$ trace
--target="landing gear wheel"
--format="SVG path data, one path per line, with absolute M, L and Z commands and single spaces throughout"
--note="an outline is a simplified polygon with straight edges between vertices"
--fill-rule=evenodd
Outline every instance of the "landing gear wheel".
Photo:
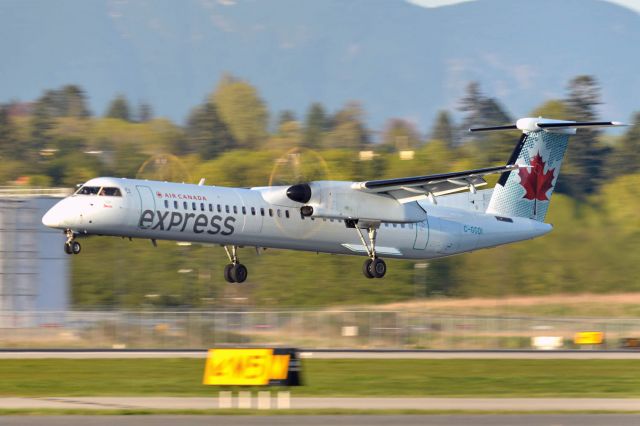
M 76 241 L 75 241 L 70 244 L 70 247 L 73 254 L 79 254 L 81 250 L 81 244 Z
M 70 243 L 65 243 L 64 245 L 64 249 L 65 253 L 69 255 L 73 254 L 73 250 Z
M 363 264 L 362 271 L 365 277 L 371 279 L 375 278 L 373 277 L 375 276 L 371 273 L 370 266 L 371 268 L 372 259 L 367 259 Z
M 378 258 L 374 258 L 376 259 L 373 259 L 370 265 L 370 273 L 376 278 L 383 278 L 386 273 L 386 264 L 383 259 Z
M 234 265 L 232 264 L 227 264 L 224 269 L 224 276 L 225 280 L 229 283 L 234 283 L 235 281 L 232 276 L 231 271 L 234 267 Z
M 241 283 L 245 281 L 248 275 L 248 271 L 246 267 L 242 264 L 237 264 L 232 267 L 230 275 L 234 280 L 234 281 L 238 283 Z

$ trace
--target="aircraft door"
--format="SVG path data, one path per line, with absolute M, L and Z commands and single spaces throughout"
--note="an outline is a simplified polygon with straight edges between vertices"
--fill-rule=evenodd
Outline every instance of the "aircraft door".
M 142 214 L 144 210 L 151 210 L 155 212 L 156 209 L 155 204 L 155 199 L 152 191 L 150 187 L 137 185 L 136 187 L 140 200 L 140 213 Z
M 429 230 L 428 221 L 426 218 L 425 221 L 419 222 L 414 224 L 416 229 L 416 234 L 414 244 L 414 249 L 422 250 L 426 249 L 429 239 Z

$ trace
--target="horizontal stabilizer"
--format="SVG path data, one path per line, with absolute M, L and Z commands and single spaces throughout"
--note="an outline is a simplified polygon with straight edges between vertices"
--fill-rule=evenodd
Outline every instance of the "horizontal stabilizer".
M 482 127 L 478 128 L 470 128 L 469 131 L 472 132 L 479 132 L 492 131 L 513 130 L 518 130 L 517 126 L 515 125 L 507 125 L 503 126 Z
M 628 125 L 621 122 L 609 121 L 605 121 L 603 122 L 583 122 L 561 123 L 538 123 L 537 126 L 543 129 L 550 128 L 569 128 L 586 127 L 595 128 L 599 127 L 622 126 Z
M 541 118 L 522 118 L 512 125 L 472 128 L 469 129 L 470 132 L 500 131 L 509 130 L 520 130 L 526 133 L 544 130 L 545 132 L 557 133 L 574 134 L 577 128 L 596 128 L 620 126 L 628 125 L 622 122 L 610 121 L 577 122 L 573 121 L 556 120 Z

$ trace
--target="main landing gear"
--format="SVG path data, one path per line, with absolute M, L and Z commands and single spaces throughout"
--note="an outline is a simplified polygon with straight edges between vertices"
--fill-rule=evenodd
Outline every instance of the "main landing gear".
M 231 263 L 226 265 L 224 269 L 224 276 L 225 280 L 229 283 L 241 283 L 245 281 L 248 275 L 248 270 L 243 264 L 239 263 L 237 252 L 237 246 L 233 245 L 229 248 L 228 246 L 224 246 L 225 251 Z
M 68 228 L 65 232 L 67 239 L 64 245 L 64 252 L 70 255 L 73 254 L 79 254 L 81 251 L 81 246 L 79 242 L 75 241 L 75 234 Z
M 377 226 L 373 225 L 370 225 L 366 228 L 368 232 L 369 243 L 368 245 L 362 232 L 362 228 L 360 228 L 356 222 L 354 226 L 363 245 L 367 251 L 369 258 L 363 263 L 363 274 L 368 278 L 382 278 L 386 273 L 387 267 L 383 259 L 377 257 L 375 247 L 377 232 Z

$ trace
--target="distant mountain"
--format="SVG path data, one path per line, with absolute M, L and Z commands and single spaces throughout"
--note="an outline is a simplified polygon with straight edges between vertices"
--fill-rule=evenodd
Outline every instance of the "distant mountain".
M 482 0 L 429 10 L 400 0 L 197 0 L 185 1 L 7 0 L 0 3 L 0 101 L 36 99 L 44 89 L 77 82 L 88 92 L 94 113 L 103 114 L 108 102 L 120 91 L 133 102 L 148 101 L 157 113 L 182 123 L 192 107 L 204 99 L 224 72 L 230 72 L 256 85 L 272 112 L 290 108 L 302 116 L 310 102 L 319 101 L 334 110 L 353 98 L 363 103 L 372 127 L 379 130 L 387 118 L 404 117 L 414 121 L 426 132 L 439 108 L 454 108 L 469 80 L 479 80 L 486 94 L 498 97 L 516 117 L 527 113 L 547 98 L 563 96 L 567 80 L 578 74 L 594 74 L 602 84 L 606 103 L 602 109 L 606 118 L 627 119 L 634 110 L 640 109 L 640 55 L 636 55 L 640 40 L 640 15 L 627 9 L 596 0 Z

